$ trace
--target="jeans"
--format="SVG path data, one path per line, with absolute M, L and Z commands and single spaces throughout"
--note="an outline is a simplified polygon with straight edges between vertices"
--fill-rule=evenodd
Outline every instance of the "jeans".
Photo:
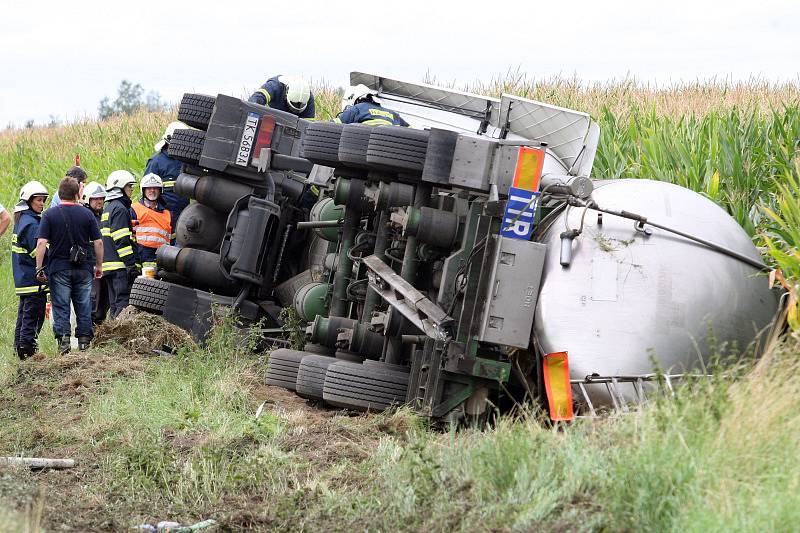
M 107 283 L 110 312 L 112 318 L 116 318 L 123 309 L 128 306 L 131 286 L 132 282 L 126 269 L 119 269 L 104 274 L 103 278 Z
M 19 297 L 19 304 L 14 339 L 15 348 L 19 351 L 20 348 L 28 348 L 34 351 L 37 347 L 37 338 L 42 328 L 45 318 L 45 313 L 47 297 L 46 293 L 35 293 L 37 294 L 24 295 Z
M 82 269 L 70 269 L 57 272 L 50 276 L 50 286 L 54 335 L 58 338 L 70 336 L 70 300 L 76 315 L 76 337 L 93 338 L 91 295 L 92 280 L 93 276 L 89 271 Z

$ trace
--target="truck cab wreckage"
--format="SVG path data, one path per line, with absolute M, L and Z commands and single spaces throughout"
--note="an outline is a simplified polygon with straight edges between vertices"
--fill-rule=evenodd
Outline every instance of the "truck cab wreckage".
M 499 99 L 355 72 L 350 84 L 365 84 L 410 124 L 410 128 L 316 122 L 227 96 L 184 95 L 178 118 L 197 129 L 176 131 L 168 153 L 185 164 L 175 191 L 194 200 L 177 222 L 177 246 L 163 246 L 157 251 L 158 279 L 137 278 L 130 303 L 181 326 L 201 340 L 209 331 L 212 305 L 233 309 L 242 323 L 278 328 L 280 307 L 293 307 L 307 326 L 308 351 L 273 350 L 266 381 L 341 408 L 378 410 L 404 403 L 433 419 L 460 422 L 531 399 L 547 407 L 553 420 L 563 420 L 607 406 L 622 408 L 686 373 L 695 372 L 720 343 L 758 350 L 761 334 L 770 327 L 779 297 L 769 286 L 759 254 L 746 233 L 723 209 L 699 194 L 665 182 L 623 179 L 593 180 L 590 176 L 601 130 L 587 114 L 504 94 Z

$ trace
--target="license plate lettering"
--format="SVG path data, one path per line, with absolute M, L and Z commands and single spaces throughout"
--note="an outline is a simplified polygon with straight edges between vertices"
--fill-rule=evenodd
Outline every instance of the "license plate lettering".
M 241 166 L 246 166 L 248 165 L 252 149 L 256 134 L 259 118 L 259 114 L 250 112 L 248 115 L 246 123 L 244 127 L 237 155 L 235 164 Z

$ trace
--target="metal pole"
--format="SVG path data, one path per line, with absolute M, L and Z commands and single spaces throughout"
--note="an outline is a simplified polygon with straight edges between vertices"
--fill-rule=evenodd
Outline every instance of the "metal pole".
M 417 236 L 408 235 L 407 238 L 400 275 L 407 281 L 413 284 L 418 269 L 417 246 Z M 424 183 L 420 183 L 416 188 L 413 206 L 418 209 L 427 205 L 431 192 L 431 185 Z
M 405 280 L 413 284 L 416 277 L 419 262 L 417 256 L 417 237 L 410 235 L 407 238 L 400 275 Z M 388 332 L 384 344 L 384 361 L 388 363 L 399 363 L 402 355 L 403 347 L 400 335 L 408 329 L 408 321 L 402 319 L 397 332 Z M 416 186 L 413 207 L 419 208 L 427 205 L 431 192 L 431 185 L 426 183 L 420 183 Z
M 347 308 L 347 297 L 346 290 L 352 271 L 352 261 L 349 256 L 348 252 L 353 245 L 356 232 L 360 219 L 360 213 L 355 206 L 346 206 L 339 253 L 337 269 L 334 278 L 333 291 L 333 295 L 330 307 L 330 315 L 335 316 L 346 316 Z
M 385 262 L 385 251 L 388 245 L 389 239 L 388 214 L 384 209 L 378 215 L 376 231 L 376 237 L 373 254 Z M 374 289 L 368 287 L 361 322 L 369 325 L 371 316 L 380 298 Z

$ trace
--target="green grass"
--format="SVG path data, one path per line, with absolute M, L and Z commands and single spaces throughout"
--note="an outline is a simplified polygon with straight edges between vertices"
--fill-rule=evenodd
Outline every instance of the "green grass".
M 226 528 L 307 531 L 472 531 L 476 530 L 609 531 L 793 531 L 800 517 L 800 367 L 800 334 L 797 329 L 753 369 L 744 367 L 682 391 L 673 400 L 656 402 L 634 415 L 549 429 L 537 422 L 536 414 L 503 419 L 489 431 L 436 432 L 406 410 L 368 417 L 327 416 L 314 419 L 269 404 L 259 420 L 253 414 L 265 393 L 257 387 L 265 362 L 246 355 L 224 330 L 207 350 L 190 349 L 173 358 L 130 358 L 112 348 L 92 352 L 102 365 L 62 369 L 54 358 L 19 370 L 10 346 L 17 301 L 12 291 L 7 236 L 2 239 L 0 305 L 0 453 L 76 455 L 85 462 L 76 472 L 42 475 L 0 471 L 0 531 L 35 528 L 40 516 L 51 530 L 63 523 L 121 530 L 142 521 L 219 519 Z M 701 192 L 728 209 L 787 276 L 787 286 L 796 291 L 800 273 L 800 104 L 798 87 L 760 84 L 692 86 L 662 91 L 626 84 L 584 87 L 571 80 L 533 81 L 514 76 L 481 87 L 483 93 L 509 92 L 591 112 L 604 131 L 594 168 L 597 177 L 640 177 L 672 181 Z M 0 201 L 10 206 L 15 188 L 28 179 L 39 178 L 52 188 L 78 151 L 91 179 L 102 179 L 112 170 L 126 167 L 139 175 L 170 114 L 140 115 L 112 121 L 0 134 Z M 327 117 L 338 107 L 335 92 L 321 91 L 320 106 Z M 54 351 L 52 336 L 45 328 L 45 351 Z M 68 385 L 88 384 L 72 394 Z M 69 502 L 67 514 L 59 502 Z

